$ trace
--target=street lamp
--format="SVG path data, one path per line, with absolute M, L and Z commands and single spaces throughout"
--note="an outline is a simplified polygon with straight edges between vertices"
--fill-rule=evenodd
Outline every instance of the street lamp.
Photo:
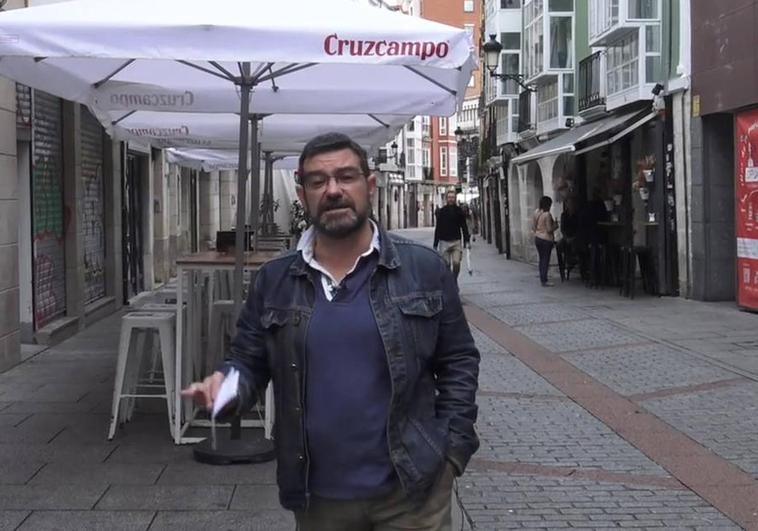
M 464 137 L 464 133 L 462 129 L 459 126 L 455 129 L 454 134 L 457 142 L 459 143 L 463 141 Z
M 524 81 L 524 77 L 520 74 L 498 73 L 496 71 L 500 62 L 500 56 L 503 49 L 502 44 L 497 41 L 495 34 L 489 34 L 489 40 L 482 46 L 485 56 L 485 65 L 491 77 L 502 79 L 509 79 L 514 81 L 525 90 L 531 92 L 535 91 L 534 87 L 527 85 Z

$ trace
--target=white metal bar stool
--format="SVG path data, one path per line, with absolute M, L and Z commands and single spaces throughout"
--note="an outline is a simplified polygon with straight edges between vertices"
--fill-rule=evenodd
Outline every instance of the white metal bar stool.
M 170 432 L 173 437 L 174 359 L 175 353 L 174 342 L 176 313 L 164 311 L 134 311 L 123 316 L 122 321 L 110 426 L 108 440 L 112 440 L 120 420 L 124 421 L 131 417 L 132 407 L 129 403 L 137 398 L 160 398 L 166 400 Z M 142 338 L 158 333 L 163 371 L 163 393 L 139 393 L 139 370 L 146 352 Z M 126 406 L 121 402 L 127 398 Z

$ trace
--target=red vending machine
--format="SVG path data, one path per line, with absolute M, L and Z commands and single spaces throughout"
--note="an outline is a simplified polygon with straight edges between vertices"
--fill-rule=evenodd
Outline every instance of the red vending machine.
M 758 109 L 737 114 L 735 124 L 736 195 L 735 206 L 737 249 L 737 304 L 746 309 L 758 310 Z

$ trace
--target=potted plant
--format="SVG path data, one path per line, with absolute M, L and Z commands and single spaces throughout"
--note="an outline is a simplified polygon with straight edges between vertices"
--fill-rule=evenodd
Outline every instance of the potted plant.
M 299 200 L 292 201 L 290 208 L 290 233 L 293 237 L 295 245 L 308 226 L 308 221 L 307 223 L 305 212 Z
M 648 184 L 653 182 L 654 178 L 655 159 L 655 155 L 647 155 L 637 161 L 637 178 L 633 186 L 635 190 L 639 192 L 641 199 L 646 202 L 649 198 L 650 192 L 648 188 Z

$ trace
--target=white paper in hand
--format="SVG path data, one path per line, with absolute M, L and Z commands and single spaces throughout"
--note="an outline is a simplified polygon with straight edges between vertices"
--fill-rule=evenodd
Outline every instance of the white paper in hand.
M 220 411 L 228 404 L 238 396 L 239 377 L 239 373 L 236 369 L 232 368 L 227 375 L 224 380 L 213 403 L 212 415 L 212 419 L 215 419 Z
M 216 427 L 216 418 L 219 412 L 228 404 L 237 397 L 238 393 L 239 377 L 239 373 L 236 369 L 232 368 L 225 378 L 219 390 L 213 405 L 211 416 L 211 447 L 214 452 L 217 448 Z

